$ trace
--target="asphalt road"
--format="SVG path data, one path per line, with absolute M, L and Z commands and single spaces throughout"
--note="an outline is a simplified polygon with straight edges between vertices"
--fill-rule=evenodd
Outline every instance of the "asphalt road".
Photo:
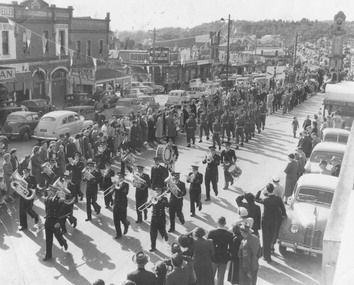
M 55 239 L 53 249 L 54 261 L 46 263 L 42 262 L 45 251 L 45 240 L 44 231 L 39 229 L 28 216 L 29 231 L 19 232 L 18 200 L 9 208 L 7 213 L 0 214 L 0 284 L 43 284 L 91 284 L 100 277 L 108 283 L 119 284 L 125 279 L 127 273 L 136 268 L 131 259 L 133 254 L 142 248 L 148 251 L 150 247 L 149 227 L 151 214 L 145 223 L 135 224 L 136 215 L 134 198 L 135 190 L 130 185 L 128 212 L 128 219 L 132 222 L 128 234 L 119 240 L 112 239 L 115 234 L 112 211 L 103 207 L 100 215 L 93 214 L 93 222 L 85 222 L 86 214 L 85 200 L 74 207 L 74 215 L 79 219 L 76 230 L 67 225 L 68 231 L 67 237 L 69 248 L 67 252 L 63 251 Z M 254 193 L 268 182 L 273 175 L 279 175 L 284 185 L 284 171 L 287 161 L 287 155 L 295 150 L 298 139 L 293 139 L 291 124 L 293 116 L 297 116 L 301 125 L 307 114 L 312 115 L 318 112 L 324 96 L 320 94 L 315 96 L 290 113 L 283 115 L 279 112 L 267 117 L 265 130 L 236 152 L 239 166 L 243 172 L 239 180 L 228 190 L 222 190 L 224 180 L 221 166 L 219 170 L 219 197 L 212 196 L 211 202 L 204 202 L 204 186 L 202 192 L 203 210 L 194 217 L 189 217 L 189 196 L 185 196 L 183 211 L 187 221 L 183 227 L 176 220 L 176 232 L 169 235 L 169 241 L 165 242 L 159 237 L 157 243 L 157 252 L 148 254 L 151 262 L 146 266 L 149 270 L 156 261 L 168 256 L 170 251 L 169 247 L 179 234 L 188 232 L 200 225 L 208 231 L 216 226 L 216 219 L 220 216 L 225 215 L 228 227 L 237 219 L 235 197 L 244 191 Z M 268 264 L 260 260 L 259 278 L 257 284 L 319 284 L 321 273 L 321 259 L 290 253 L 286 258 L 282 257 L 276 248 L 272 263 Z M 175 169 L 181 173 L 181 180 L 184 182 L 192 164 L 200 164 L 200 172 L 204 173 L 206 167 L 201 162 L 207 152 L 210 142 L 197 143 L 195 147 L 187 148 L 185 138 L 182 134 L 177 140 L 180 152 L 180 156 Z M 10 147 L 17 147 L 20 158 L 30 153 L 32 148 L 38 142 L 31 140 L 26 142 L 12 141 Z M 147 150 L 136 158 L 136 164 L 146 165 L 146 172 L 150 174 L 150 167 L 153 163 L 154 150 Z M 34 208 L 43 218 L 44 208 L 42 200 L 36 200 Z M 155 99 L 163 104 L 166 96 L 158 95 Z M 98 203 L 103 206 L 103 195 L 99 194 Z

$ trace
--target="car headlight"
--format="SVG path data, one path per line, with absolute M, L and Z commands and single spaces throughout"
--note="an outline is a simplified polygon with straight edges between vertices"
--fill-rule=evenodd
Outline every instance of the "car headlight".
M 294 234 L 296 234 L 297 233 L 299 229 L 297 225 L 292 224 L 290 228 L 290 232 Z

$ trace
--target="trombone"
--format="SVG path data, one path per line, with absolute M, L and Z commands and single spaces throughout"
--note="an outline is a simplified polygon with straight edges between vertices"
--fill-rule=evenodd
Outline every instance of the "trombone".
M 150 200 L 141 205 L 138 209 L 139 211 L 143 211 L 147 209 L 153 205 L 156 205 L 161 198 L 168 195 L 169 193 L 169 191 L 167 191 L 165 192 L 160 195 L 159 196 L 150 198 Z

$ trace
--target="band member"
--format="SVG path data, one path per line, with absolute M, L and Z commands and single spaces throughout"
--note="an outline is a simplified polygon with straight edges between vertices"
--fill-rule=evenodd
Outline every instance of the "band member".
M 107 143 L 106 142 L 102 142 L 98 147 L 98 150 L 96 156 L 96 162 L 99 170 L 100 169 L 105 169 L 105 166 L 107 162 L 111 162 L 110 161 L 111 150 L 107 147 Z
M 75 186 L 75 193 L 72 194 L 76 197 L 76 201 L 77 203 L 77 198 L 79 195 L 81 202 L 83 199 L 83 194 L 81 190 L 82 172 L 85 167 L 85 166 L 81 158 L 81 154 L 77 151 L 74 156 L 74 160 L 69 164 L 66 166 L 67 170 L 71 171 L 71 181 Z
M 179 189 L 179 190 L 176 197 L 176 195 L 171 193 L 170 195 L 169 202 L 169 208 L 170 224 L 170 228 L 167 232 L 174 232 L 175 230 L 175 216 L 177 215 L 182 225 L 186 222 L 185 221 L 184 216 L 182 211 L 183 207 L 183 198 L 186 194 L 186 190 L 185 183 L 180 181 L 180 173 L 175 172 L 171 174 L 173 176 L 172 180 L 176 185 Z
M 115 174 L 114 170 L 111 169 L 111 164 L 108 160 L 105 164 L 105 168 L 106 169 L 102 170 L 102 175 L 103 177 L 102 182 L 100 186 L 101 189 L 105 191 L 106 190 L 113 185 L 112 178 Z M 113 205 L 113 192 L 109 193 L 104 196 L 105 205 L 105 208 L 108 208 Z
M 124 132 L 122 135 L 123 139 L 119 146 L 119 148 L 121 156 L 121 173 L 124 174 L 125 174 L 125 166 L 127 166 L 127 168 L 131 173 L 133 170 L 131 166 L 132 165 L 126 165 L 124 158 L 129 155 L 131 155 L 132 151 L 131 143 L 128 140 L 128 133 Z
M 102 207 L 98 205 L 97 200 L 98 185 L 100 182 L 102 178 L 102 176 L 100 172 L 96 170 L 95 162 L 92 161 L 92 159 L 88 159 L 87 164 L 87 168 L 89 169 L 86 169 L 84 174 L 83 181 L 87 181 L 86 196 L 86 197 L 87 219 L 84 221 L 89 221 L 92 219 L 91 212 L 91 204 L 93 205 L 95 212 L 96 210 L 97 216 L 100 212 L 101 208 Z
M 27 212 L 35 221 L 36 225 L 39 221 L 39 217 L 37 213 L 33 210 L 33 206 L 34 198 L 30 200 L 28 200 L 20 196 L 19 214 L 20 218 L 20 224 L 21 228 L 18 230 L 22 231 L 28 228 L 27 223 Z M 27 167 L 23 169 L 23 173 L 24 173 L 23 177 L 26 182 L 28 183 L 27 188 L 32 190 L 35 191 L 37 187 L 37 183 L 35 177 L 30 175 L 30 170 L 27 165 Z
M 175 164 L 178 159 L 179 155 L 178 149 L 177 144 L 176 146 L 173 142 L 173 139 L 169 138 L 168 143 L 168 144 L 171 148 L 172 152 L 172 158 L 170 162 L 167 166 L 169 172 L 174 172 L 175 168 Z
M 187 183 L 190 183 L 190 187 L 189 191 L 190 197 L 190 215 L 193 217 L 195 214 L 195 207 L 196 205 L 199 209 L 200 212 L 202 208 L 201 197 L 201 185 L 203 182 L 203 176 L 202 174 L 198 172 L 198 166 L 194 165 L 192 165 L 192 172 L 188 174 Z
M 151 176 L 150 174 L 151 180 L 151 187 L 152 189 L 159 188 L 163 188 L 165 179 L 168 177 L 168 172 L 167 168 L 161 165 L 160 164 L 160 158 L 156 156 L 156 157 L 153 158 L 155 163 L 155 164 L 151 169 Z
M 220 138 L 221 126 L 218 117 L 216 117 L 212 128 L 213 128 L 213 132 L 212 136 L 213 146 L 216 146 L 216 143 L 218 146 L 220 151 L 221 147 L 221 143 Z
M 73 214 L 73 209 L 74 203 L 76 200 L 76 188 L 75 184 L 71 182 L 70 178 L 70 174 L 69 171 L 65 171 L 63 175 L 60 182 L 62 183 L 63 187 L 69 190 L 71 194 L 67 194 L 65 198 L 65 199 L 69 201 L 72 200 L 72 202 L 70 203 L 64 203 L 62 208 L 60 212 L 61 221 L 61 225 L 63 234 L 67 233 L 66 224 L 65 226 L 66 220 L 68 220 L 72 227 L 76 229 L 77 223 L 77 219 Z
M 43 168 L 42 172 L 44 176 L 46 183 L 45 181 L 45 186 L 48 187 L 49 185 L 53 185 L 54 182 L 58 179 L 59 175 L 59 171 L 60 171 L 57 164 L 56 159 L 52 158 L 47 162 L 43 164 Z
M 218 185 L 217 187 L 218 179 L 218 167 L 220 163 L 220 156 L 215 152 L 215 148 L 216 147 L 212 146 L 208 148 L 210 149 L 210 151 L 209 155 L 204 157 L 206 158 L 201 162 L 204 164 L 208 163 L 207 164 L 205 175 L 206 196 L 205 202 L 206 201 L 210 201 L 210 181 L 212 184 L 213 190 L 216 196 L 218 195 Z
M 191 147 L 191 142 L 192 140 L 192 144 L 195 145 L 195 133 L 197 126 L 195 116 L 192 112 L 186 122 L 185 126 L 187 141 L 187 147 Z
M 136 187 L 135 199 L 136 203 L 137 220 L 136 223 L 138 223 L 142 222 L 142 212 L 137 209 L 142 205 L 147 202 L 148 198 L 148 188 L 150 187 L 151 183 L 150 178 L 148 174 L 143 173 L 144 167 L 145 166 L 138 165 L 137 167 L 138 171 L 135 175 L 139 176 L 139 177 L 145 181 L 145 183 Z M 144 212 L 144 220 L 148 219 L 147 218 L 147 209 L 145 209 Z
M 229 185 L 229 181 L 233 186 L 234 180 L 232 176 L 228 170 L 229 166 L 235 163 L 237 159 L 236 155 L 234 150 L 230 148 L 231 143 L 230 142 L 226 142 L 225 145 L 225 151 L 224 149 L 221 153 L 221 161 L 223 165 L 224 169 L 224 173 L 225 183 L 224 189 L 228 189 Z
M 129 184 L 125 182 L 124 183 L 124 179 L 125 175 L 120 173 L 118 176 L 118 182 L 115 186 L 114 191 L 114 198 L 113 217 L 116 233 L 115 239 L 121 238 L 122 234 L 120 225 L 121 221 L 124 226 L 124 230 L 123 235 L 127 234 L 129 227 L 130 223 L 127 219 L 127 208 L 128 204 L 127 197 L 129 190 Z
M 165 208 L 169 208 L 169 204 L 167 198 L 163 196 L 159 198 L 155 204 L 151 203 L 150 207 L 153 206 L 150 230 L 151 247 L 150 252 L 152 252 L 156 250 L 156 241 L 158 233 L 159 231 L 161 235 L 161 237 L 165 239 L 165 241 L 168 241 L 168 235 L 166 231 L 166 217 Z M 161 195 L 163 191 L 162 188 L 155 188 L 156 193 L 157 197 Z
M 48 190 L 47 188 L 48 195 L 45 199 L 46 220 L 45 223 L 46 247 L 46 254 L 43 261 L 49 261 L 52 257 L 53 233 L 61 246 L 63 246 L 66 251 L 68 247 L 67 241 L 64 238 L 62 234 L 60 224 L 61 226 L 61 220 L 59 214 L 61 208 L 63 204 L 64 200 L 59 198 L 55 187 L 49 186 Z
M 4 199 L 8 202 L 13 202 L 12 192 L 13 192 L 12 188 L 11 187 L 11 183 L 10 178 L 13 173 L 12 165 L 10 160 L 11 158 L 9 153 L 5 153 L 3 157 L 4 158 L 3 167 L 3 176 L 6 188 L 6 199 Z

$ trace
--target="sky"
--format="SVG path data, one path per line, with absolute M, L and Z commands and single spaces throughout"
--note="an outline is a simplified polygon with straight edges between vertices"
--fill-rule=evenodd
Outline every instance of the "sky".
M 154 28 L 171 27 L 175 27 L 190 28 L 203 23 L 219 20 L 222 18 L 227 18 L 229 14 L 233 20 L 248 20 L 255 21 L 267 19 L 300 20 L 304 18 L 312 20 L 333 20 L 334 15 L 340 10 L 344 12 L 347 21 L 354 21 L 354 0 L 238 0 L 129 0 L 125 1 L 119 0 L 47 0 L 47 4 L 54 4 L 58 7 L 74 6 L 74 16 L 90 16 L 93 18 L 105 18 L 107 12 L 110 12 L 111 22 L 111 30 L 126 31 L 149 30 Z M 11 3 L 11 1 L 2 0 L 3 3 Z

